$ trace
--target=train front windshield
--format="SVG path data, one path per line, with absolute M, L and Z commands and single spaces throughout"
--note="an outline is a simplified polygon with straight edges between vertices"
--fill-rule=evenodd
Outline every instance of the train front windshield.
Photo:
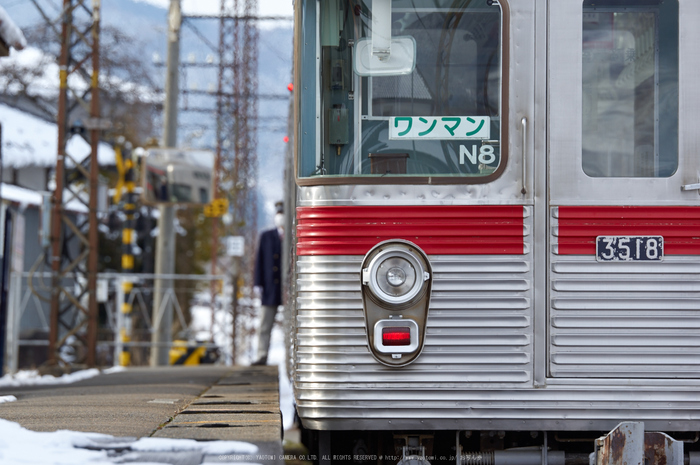
M 299 178 L 322 183 L 342 176 L 345 182 L 363 182 L 369 178 L 382 178 L 382 182 L 401 182 L 411 178 L 412 182 L 427 182 L 431 179 L 448 178 L 443 182 L 483 182 L 496 176 L 504 162 L 505 135 L 500 120 L 507 118 L 502 107 L 503 65 L 502 37 L 504 14 L 498 2 L 491 0 L 357 0 L 332 0 L 306 3 L 306 12 L 318 7 L 315 21 L 305 21 L 302 26 L 301 55 L 301 132 L 304 136 L 299 153 Z

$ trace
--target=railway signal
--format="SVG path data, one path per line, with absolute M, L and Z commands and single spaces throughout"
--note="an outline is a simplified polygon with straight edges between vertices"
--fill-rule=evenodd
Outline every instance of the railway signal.
M 210 203 L 204 206 L 204 213 L 206 217 L 219 217 L 223 216 L 227 211 L 228 213 L 229 203 L 226 198 L 218 198 L 220 199 L 215 199 Z

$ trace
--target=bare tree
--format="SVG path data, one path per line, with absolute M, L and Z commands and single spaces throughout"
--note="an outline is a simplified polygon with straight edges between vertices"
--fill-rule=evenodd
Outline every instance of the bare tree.
M 142 145 L 154 134 L 154 121 L 160 113 L 161 107 L 160 98 L 153 77 L 156 73 L 142 52 L 144 45 L 136 38 L 113 26 L 103 25 L 100 34 L 100 98 L 103 118 L 111 120 L 112 128 L 105 136 L 124 136 L 135 145 Z M 26 35 L 29 48 L 23 52 L 23 60 L 7 60 L 0 69 L 0 87 L 4 87 L 0 99 L 48 120 L 55 119 L 57 103 L 58 79 L 57 57 L 60 49 L 55 30 L 46 24 L 42 23 L 26 29 Z M 79 47 L 74 53 L 80 55 Z

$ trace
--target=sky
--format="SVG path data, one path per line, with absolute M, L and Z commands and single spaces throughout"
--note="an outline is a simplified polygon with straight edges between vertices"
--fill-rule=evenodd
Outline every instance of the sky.
M 260 230 L 272 227 L 272 221 L 275 211 L 274 203 L 282 199 L 282 193 L 279 187 L 282 182 L 283 162 L 281 155 L 267 162 L 261 158 L 275 149 L 281 153 L 285 150 L 283 145 L 271 143 L 269 139 L 281 140 L 284 134 L 266 134 L 259 129 L 258 139 L 260 144 L 269 144 L 258 151 L 259 169 L 258 174 L 261 197 L 258 201 L 264 212 L 265 219 L 258 224 Z M 284 16 L 293 17 L 293 0 L 258 0 L 258 16 Z M 220 0 L 181 0 L 182 9 L 184 14 L 203 14 L 218 15 L 220 11 Z M 145 3 L 167 9 L 171 0 L 133 0 L 140 3 Z M 279 44 L 283 50 L 291 49 L 289 44 Z M 268 25 L 261 23 L 262 30 L 271 25 L 279 26 L 274 22 Z M 234 0 L 227 0 L 227 5 L 232 6 Z M 261 36 L 260 41 L 265 47 L 265 38 Z M 244 0 L 238 0 L 239 5 L 244 6 Z
M 293 4 L 292 0 L 258 0 L 258 16 L 292 16 L 293 12 Z M 218 14 L 220 10 L 220 0 L 182 0 L 182 9 L 185 14 Z M 138 2 L 151 4 L 159 7 L 168 8 L 171 0 L 135 0 Z M 234 0 L 228 0 L 231 6 Z M 238 1 L 242 5 L 244 1 Z

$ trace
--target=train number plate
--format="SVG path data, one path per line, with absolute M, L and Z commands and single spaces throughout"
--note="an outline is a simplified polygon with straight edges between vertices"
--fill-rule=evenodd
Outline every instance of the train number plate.
M 598 236 L 596 240 L 596 255 L 597 261 L 609 262 L 612 261 L 658 261 L 663 259 L 664 253 L 664 245 L 662 236 Z

